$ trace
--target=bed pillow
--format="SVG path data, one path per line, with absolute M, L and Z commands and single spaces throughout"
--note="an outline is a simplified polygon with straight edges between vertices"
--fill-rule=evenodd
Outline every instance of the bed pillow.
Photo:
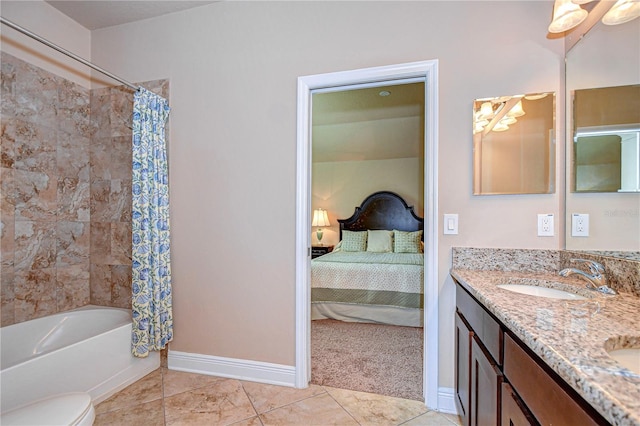
M 367 251 L 372 252 L 393 252 L 393 245 L 392 240 L 393 232 L 386 230 L 367 230 Z
M 420 231 L 408 232 L 395 230 L 393 231 L 394 237 L 394 252 L 399 253 L 422 253 L 421 240 L 423 231 L 421 229 Z
M 342 251 L 349 252 L 353 252 L 366 251 L 367 245 L 367 231 L 350 231 L 344 230 L 342 233 L 342 243 L 341 247 Z

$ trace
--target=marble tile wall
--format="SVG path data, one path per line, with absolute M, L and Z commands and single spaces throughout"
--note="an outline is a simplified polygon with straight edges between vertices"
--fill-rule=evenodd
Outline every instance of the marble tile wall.
M 133 94 L 130 90 L 120 87 L 89 90 L 2 52 L 1 62 L 0 203 L 0 326 L 8 325 L 90 304 L 130 308 L 131 252 L 131 122 Z M 169 87 L 167 79 L 142 83 L 144 87 L 168 98 Z
M 0 322 L 2 326 L 86 305 L 89 301 L 90 213 L 89 146 L 90 136 L 89 113 L 89 90 L 22 61 L 5 53 L 1 53 L 1 128 L 0 135 L 1 235 L 1 308 Z
M 131 166 L 131 122 L 133 103 L 133 92 L 120 86 L 92 90 L 90 103 L 92 136 L 90 149 L 91 167 L 90 175 L 91 179 L 91 229 L 90 300 L 91 304 L 127 308 L 131 306 L 131 184 L 132 177 Z M 141 83 L 144 87 L 168 99 L 169 93 L 168 79 Z

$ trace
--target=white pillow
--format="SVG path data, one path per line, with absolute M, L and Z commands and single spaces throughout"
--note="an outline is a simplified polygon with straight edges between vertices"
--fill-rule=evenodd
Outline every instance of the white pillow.
M 368 230 L 367 245 L 367 251 L 372 252 L 392 252 L 393 248 L 392 237 L 394 232 L 386 230 Z

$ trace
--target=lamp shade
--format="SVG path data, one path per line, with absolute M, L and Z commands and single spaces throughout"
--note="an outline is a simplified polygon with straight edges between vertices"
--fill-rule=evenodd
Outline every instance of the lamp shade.
M 564 32 L 580 24 L 588 16 L 588 12 L 570 0 L 555 0 L 554 7 L 553 18 L 548 30 L 552 33 L 559 33 Z
M 507 114 L 507 116 L 512 117 L 520 117 L 524 115 L 525 115 L 525 111 L 523 109 L 522 102 L 521 100 L 517 102 Z
M 313 226 L 323 227 L 330 226 L 330 223 L 328 218 L 327 211 L 322 209 L 316 209 L 314 211 L 312 225 Z
M 632 20 L 640 16 L 640 3 L 636 0 L 618 0 L 604 16 L 601 21 L 607 25 L 615 25 L 624 23 Z

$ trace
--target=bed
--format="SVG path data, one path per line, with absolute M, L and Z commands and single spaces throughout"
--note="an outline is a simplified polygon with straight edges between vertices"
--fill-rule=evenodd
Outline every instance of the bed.
M 423 294 L 424 272 L 423 236 L 424 222 L 399 195 L 388 191 L 382 191 L 369 195 L 348 219 L 337 219 L 340 226 L 340 242 L 332 252 L 311 261 L 311 320 L 332 319 L 353 322 L 364 322 L 416 327 L 423 327 Z

